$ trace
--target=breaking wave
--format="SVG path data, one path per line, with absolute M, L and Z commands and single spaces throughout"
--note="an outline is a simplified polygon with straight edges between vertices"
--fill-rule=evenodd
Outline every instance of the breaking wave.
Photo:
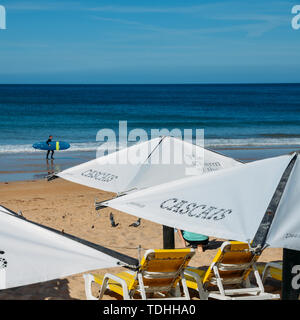
M 278 146 L 300 146 L 300 138 L 280 138 L 256 138 L 234 139 L 206 139 L 204 143 L 206 147 L 226 147 L 237 147 L 241 148 L 245 147 L 272 147 L 276 148 Z M 115 144 L 102 144 L 95 142 L 83 142 L 79 143 L 71 143 L 71 147 L 67 150 L 61 151 L 59 152 L 89 152 L 96 151 L 98 148 L 107 150 L 110 152 L 126 147 L 125 143 L 117 148 L 116 149 Z M 0 145 L 0 154 L 5 154 L 12 153 L 10 154 L 23 153 L 35 153 L 46 152 L 42 150 L 37 150 L 33 148 L 31 144 L 23 144 L 21 145 Z M 134 143 L 128 143 L 128 147 Z

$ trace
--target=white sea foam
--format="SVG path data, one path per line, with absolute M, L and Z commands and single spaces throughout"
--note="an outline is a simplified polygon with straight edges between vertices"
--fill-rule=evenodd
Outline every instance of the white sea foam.
M 273 147 L 285 145 L 286 146 L 300 146 L 300 138 L 248 138 L 244 139 L 205 139 L 205 146 L 208 147 L 268 147 L 266 146 Z M 80 152 L 95 151 L 99 148 L 111 152 L 115 151 L 116 149 L 114 144 L 101 144 L 97 142 L 82 142 L 80 143 L 71 143 L 71 147 L 67 150 L 61 151 L 59 152 Z M 0 145 L 0 154 L 29 153 L 37 153 L 44 152 L 46 151 L 38 150 L 34 149 L 31 144 L 13 145 L 8 144 L 6 145 Z M 122 149 L 127 146 L 125 144 L 118 146 L 118 149 Z
M 221 147 L 225 146 L 230 147 L 264 147 L 271 146 L 269 147 L 283 146 L 281 145 L 287 146 L 300 145 L 300 138 L 248 138 L 244 139 L 206 139 L 205 142 L 205 146 L 210 147 Z

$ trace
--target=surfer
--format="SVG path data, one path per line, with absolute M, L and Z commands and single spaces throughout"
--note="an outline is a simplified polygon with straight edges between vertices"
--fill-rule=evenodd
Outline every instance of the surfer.
M 48 150 L 47 153 L 46 159 L 48 160 L 48 159 L 50 152 L 51 151 L 51 159 L 54 159 L 53 154 L 54 156 L 54 150 Z M 53 137 L 51 134 L 46 142 L 50 148 L 50 142 L 52 141 Z

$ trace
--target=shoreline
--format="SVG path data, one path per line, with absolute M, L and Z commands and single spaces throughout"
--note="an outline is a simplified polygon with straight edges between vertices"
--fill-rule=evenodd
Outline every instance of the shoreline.
M 46 161 L 45 157 L 45 153 L 40 152 L 36 153 L 10 153 L 0 154 L 0 165 L 1 169 L 0 174 L 0 182 L 40 180 L 44 179 L 49 174 L 61 171 L 96 158 L 96 150 L 92 151 L 83 151 L 55 152 L 55 159 Z M 208 149 L 218 152 L 243 162 L 248 162 L 281 155 L 289 153 L 300 149 L 300 146 L 296 145 L 280 145 L 278 146 L 262 146 L 264 147 L 247 146 L 241 147 L 220 146 Z

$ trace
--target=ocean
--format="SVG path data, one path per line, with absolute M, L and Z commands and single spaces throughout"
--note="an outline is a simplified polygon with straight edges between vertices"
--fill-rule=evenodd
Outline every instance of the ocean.
M 119 121 L 127 121 L 128 131 L 137 128 L 144 129 L 150 135 L 151 129 L 204 129 L 205 146 L 217 150 L 223 150 L 225 154 L 247 160 L 261 158 L 271 155 L 266 150 L 274 149 L 272 155 L 282 154 L 300 147 L 300 84 L 252 84 L 212 85 L 188 84 L 186 85 L 0 85 L 0 181 L 41 178 L 49 168 L 43 161 L 45 154 L 32 148 L 33 142 L 46 141 L 50 133 L 57 140 L 68 141 L 71 145 L 70 150 L 58 152 L 52 170 L 59 170 L 95 158 L 95 152 L 100 143 L 96 141 L 97 132 L 102 129 L 112 129 L 118 135 Z M 260 149 L 260 153 L 252 151 Z

